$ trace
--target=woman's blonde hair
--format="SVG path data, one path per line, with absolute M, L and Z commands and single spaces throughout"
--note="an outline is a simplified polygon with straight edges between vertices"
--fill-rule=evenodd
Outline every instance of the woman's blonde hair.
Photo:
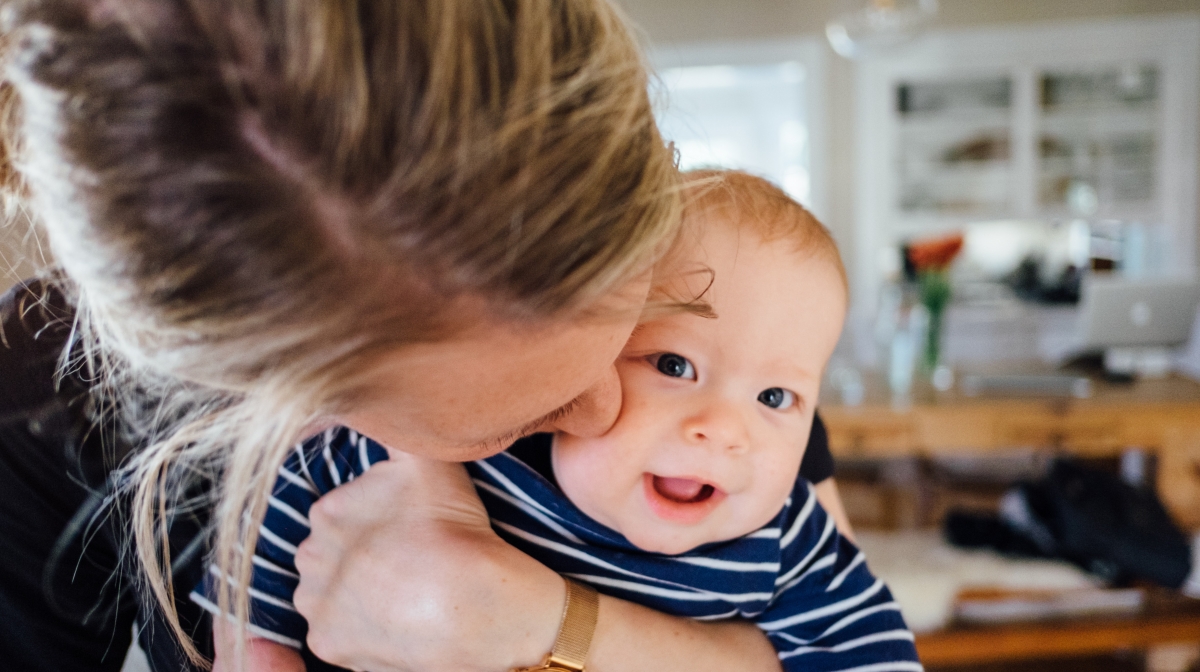
M 27 201 L 57 263 L 51 280 L 75 303 L 82 359 L 109 408 L 119 409 L 142 447 L 122 468 L 132 493 L 133 544 L 151 590 L 190 657 L 200 656 L 177 622 L 166 532 L 175 511 L 214 505 L 213 561 L 231 580 L 219 596 L 221 608 L 245 623 L 250 555 L 277 467 L 303 430 L 350 407 L 373 360 L 406 344 L 444 337 L 456 324 L 440 307 L 461 296 L 483 297 L 498 318 L 534 320 L 569 317 L 648 268 L 676 232 L 679 207 L 676 167 L 654 124 L 640 52 L 622 16 L 605 0 L 344 0 L 273 2 L 246 0 L 0 0 L 4 46 L 3 143 L 0 178 Z M 181 493 L 208 478 L 214 484 L 199 501 L 184 501 Z

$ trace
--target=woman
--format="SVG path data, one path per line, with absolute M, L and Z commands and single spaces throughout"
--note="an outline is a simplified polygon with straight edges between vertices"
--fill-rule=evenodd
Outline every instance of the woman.
M 181 512 L 213 507 L 213 558 L 231 577 L 245 577 L 250 562 L 236 551 L 255 537 L 275 468 L 294 441 L 323 426 L 343 423 L 414 456 L 464 461 L 500 450 L 510 438 L 542 427 L 590 435 L 609 426 L 621 405 L 612 362 L 644 306 L 651 264 L 674 235 L 678 208 L 673 160 L 654 127 L 638 52 L 621 18 L 603 0 L 257 3 L 247 0 L 5 1 L 6 75 L 16 94 L 9 148 L 61 273 L 54 282 L 76 312 L 77 360 L 140 445 L 121 465 L 137 556 L 168 623 L 194 657 L 172 599 L 168 526 Z M 416 460 L 374 473 L 313 512 L 314 535 L 303 547 L 297 607 L 312 623 L 311 646 L 330 662 L 362 669 L 501 669 L 535 664 L 553 643 L 566 591 L 562 580 L 492 535 L 457 467 Z M 751 625 L 689 623 L 604 597 L 588 669 L 778 669 L 771 647 Z M 224 606 L 244 618 L 246 602 L 227 594 Z

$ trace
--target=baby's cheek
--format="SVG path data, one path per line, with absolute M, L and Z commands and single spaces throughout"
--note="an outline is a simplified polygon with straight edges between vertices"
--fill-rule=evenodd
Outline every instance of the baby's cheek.
M 752 491 L 755 497 L 753 508 L 754 530 L 766 524 L 777 516 L 795 486 L 799 470 L 799 459 L 794 461 L 790 458 L 781 459 L 758 464 L 759 483 Z
M 573 504 L 589 516 L 611 527 L 615 524 L 613 513 L 614 496 L 619 487 L 619 483 L 624 480 L 618 471 L 619 457 L 608 441 L 564 436 L 557 437 L 553 450 L 552 461 L 556 478 L 562 491 Z

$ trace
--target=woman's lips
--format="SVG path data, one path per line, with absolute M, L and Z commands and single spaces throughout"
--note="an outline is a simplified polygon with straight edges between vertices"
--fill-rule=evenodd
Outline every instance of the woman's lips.
M 651 510 L 659 517 L 670 522 L 681 524 L 694 524 L 703 520 L 726 496 L 724 492 L 712 485 L 696 479 L 672 477 L 664 477 L 648 473 L 643 475 L 645 496 Z

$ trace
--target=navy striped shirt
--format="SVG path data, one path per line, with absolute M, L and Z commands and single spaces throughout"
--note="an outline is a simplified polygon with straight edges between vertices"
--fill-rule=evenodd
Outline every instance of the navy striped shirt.
M 750 619 L 769 636 L 786 670 L 920 671 L 913 640 L 887 587 L 870 573 L 861 552 L 840 534 L 818 503 L 809 482 L 800 479 L 777 517 L 762 528 L 734 540 L 707 544 L 677 556 L 639 550 L 616 532 L 588 518 L 561 493 L 549 469 L 549 434 L 523 439 L 508 451 L 466 466 L 499 536 L 562 575 L 593 585 L 598 591 L 670 614 L 702 620 Z M 292 560 L 297 547 L 309 533 L 307 510 L 321 495 L 365 472 L 372 464 L 388 458 L 385 448 L 349 429 L 339 427 L 298 445 L 282 466 L 258 540 L 251 589 L 251 633 L 299 649 L 308 627 L 290 601 L 299 580 Z M 191 598 L 216 614 L 214 582 L 219 575 L 214 569 Z

